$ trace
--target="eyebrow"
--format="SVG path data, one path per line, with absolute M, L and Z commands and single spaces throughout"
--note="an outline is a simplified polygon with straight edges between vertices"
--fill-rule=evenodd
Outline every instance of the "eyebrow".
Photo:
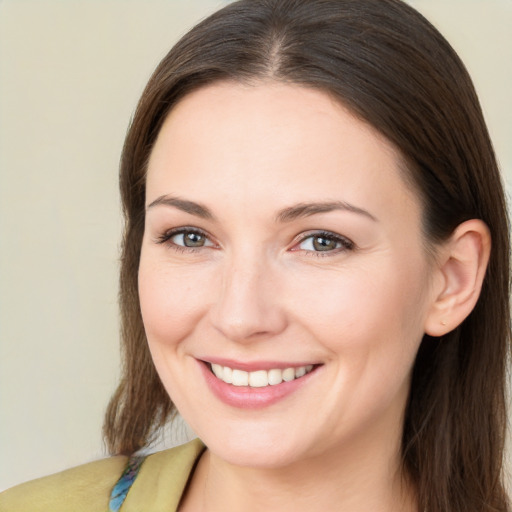
M 290 222 L 299 218 L 309 217 L 317 214 L 326 213 L 333 211 L 347 211 L 364 216 L 376 222 L 377 218 L 368 211 L 344 201 L 327 201 L 323 202 L 300 203 L 283 209 L 278 212 L 275 218 L 275 222 L 282 223 Z M 149 204 L 146 209 L 148 210 L 157 206 L 161 205 L 173 207 L 190 214 L 209 220 L 215 220 L 213 213 L 205 206 L 196 202 L 180 198 L 167 195 L 162 195 Z
M 289 222 L 299 218 L 308 217 L 314 215 L 338 210 L 347 211 L 365 216 L 373 221 L 377 222 L 377 218 L 368 211 L 344 201 L 328 201 L 324 202 L 300 203 L 290 207 L 285 208 L 278 213 L 276 217 L 276 222 Z
M 211 211 L 205 206 L 199 203 L 167 195 L 162 195 L 149 204 L 146 209 L 147 210 L 160 205 L 173 207 L 190 214 L 209 220 L 214 220 L 215 218 Z

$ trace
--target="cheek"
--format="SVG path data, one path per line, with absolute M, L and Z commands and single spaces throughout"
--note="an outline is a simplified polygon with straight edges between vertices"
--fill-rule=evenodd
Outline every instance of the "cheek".
M 189 334 L 196 326 L 207 301 L 207 290 L 199 285 L 203 280 L 200 275 L 185 268 L 176 269 L 158 265 L 141 258 L 138 278 L 141 312 L 149 344 L 159 343 L 170 344 L 177 343 Z
M 427 271 L 421 257 L 414 261 L 406 258 L 390 258 L 376 261 L 369 258 L 364 264 L 335 272 L 315 272 L 295 280 L 290 296 L 295 298 L 291 309 L 296 318 L 304 324 L 331 352 L 351 351 L 363 353 L 366 349 L 380 351 L 385 349 L 393 351 L 415 350 L 423 334 L 423 324 L 427 302 Z

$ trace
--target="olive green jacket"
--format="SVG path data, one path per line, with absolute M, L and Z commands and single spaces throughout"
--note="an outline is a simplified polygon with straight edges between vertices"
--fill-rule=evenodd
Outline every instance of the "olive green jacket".
M 87 464 L 16 486 L 0 494 L 0 512 L 108 512 L 111 492 L 127 465 L 128 457 L 116 456 Z M 149 455 L 146 459 L 119 512 L 172 512 L 176 511 L 187 482 L 196 462 L 204 449 L 204 445 L 197 439 L 184 445 Z

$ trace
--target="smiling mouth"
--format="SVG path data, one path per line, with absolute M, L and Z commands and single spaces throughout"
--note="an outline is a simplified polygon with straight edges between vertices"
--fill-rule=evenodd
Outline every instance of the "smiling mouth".
M 278 385 L 284 382 L 289 382 L 300 378 L 312 372 L 318 365 L 310 365 L 295 367 L 291 367 L 284 369 L 259 370 L 249 372 L 213 363 L 208 363 L 211 371 L 217 378 L 227 384 L 239 387 L 245 386 L 246 387 L 259 388 Z

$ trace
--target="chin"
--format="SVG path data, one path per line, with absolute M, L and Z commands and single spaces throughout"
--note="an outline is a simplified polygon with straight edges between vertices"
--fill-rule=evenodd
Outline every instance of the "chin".
M 229 435 L 227 428 L 223 435 L 210 435 L 199 436 L 207 446 L 211 453 L 230 464 L 243 467 L 274 469 L 285 467 L 307 456 L 305 448 L 306 440 L 295 440 L 284 434 L 285 429 L 275 431 L 255 432 L 254 429 L 249 429 L 242 434 L 238 430 L 236 434 Z
M 291 453 L 274 446 L 264 446 L 266 447 L 256 446 L 252 447 L 235 445 L 236 446 L 218 446 L 214 444 L 212 447 L 207 446 L 213 454 L 228 463 L 235 466 L 259 469 L 278 469 L 292 464 L 297 461 L 297 453 Z

